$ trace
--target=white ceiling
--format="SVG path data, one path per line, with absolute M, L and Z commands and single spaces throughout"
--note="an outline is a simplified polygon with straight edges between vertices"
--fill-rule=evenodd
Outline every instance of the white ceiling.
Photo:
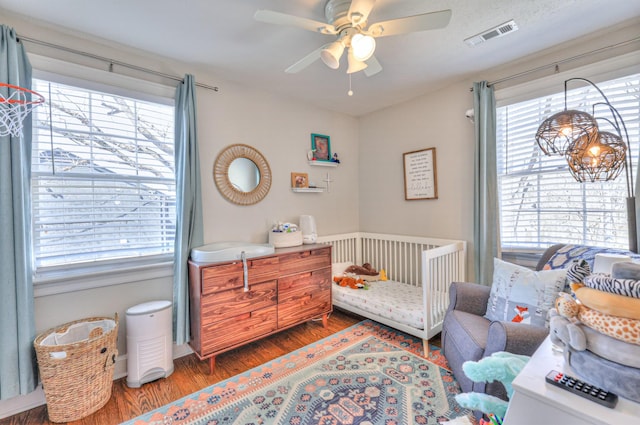
M 376 75 L 367 78 L 361 71 L 352 75 L 353 96 L 348 98 L 349 79 L 346 73 L 346 57 L 342 58 L 340 70 L 332 70 L 319 61 L 297 74 L 285 74 L 284 69 L 335 37 L 293 28 L 257 22 L 252 18 L 257 9 L 268 9 L 324 22 L 325 0 L 74 0 L 0 0 L 0 9 L 77 32 L 84 33 L 184 62 L 211 68 L 216 76 L 315 104 L 321 107 L 359 116 L 410 99 L 446 84 L 575 38 L 610 27 L 640 15 L 640 0 L 378 0 L 369 18 L 369 23 L 446 9 L 452 9 L 451 23 L 444 29 L 378 38 L 376 56 L 384 69 Z M 472 48 L 463 43 L 464 39 L 505 22 L 513 18 L 520 30 Z M 216 86 L 217 81 L 203 81 Z

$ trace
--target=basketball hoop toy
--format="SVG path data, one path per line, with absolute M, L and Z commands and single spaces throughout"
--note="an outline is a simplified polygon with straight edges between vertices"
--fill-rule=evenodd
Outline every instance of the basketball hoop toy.
M 37 92 L 17 86 L 4 83 L 0 83 L 0 89 L 6 87 L 9 93 L 6 97 L 0 92 L 0 136 L 12 135 L 16 137 L 20 135 L 23 127 L 23 122 L 32 109 L 45 102 L 45 98 Z

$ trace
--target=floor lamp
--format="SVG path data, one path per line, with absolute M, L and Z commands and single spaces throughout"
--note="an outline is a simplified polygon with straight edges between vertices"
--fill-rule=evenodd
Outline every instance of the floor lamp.
M 579 182 L 592 181 L 606 181 L 616 179 L 624 168 L 627 188 L 626 204 L 629 235 L 629 249 L 634 252 L 638 252 L 634 189 L 633 182 L 632 158 L 627 129 L 622 117 L 616 108 L 612 106 L 605 94 L 592 82 L 583 78 L 571 78 L 564 82 L 565 109 L 544 120 L 539 127 L 536 134 L 536 140 L 541 150 L 547 155 L 557 154 L 565 157 L 572 175 Z M 595 88 L 605 101 L 593 103 L 591 113 L 567 109 L 567 84 L 572 81 L 583 81 Z M 598 120 L 606 121 L 614 128 L 615 132 L 599 131 Z M 601 108 L 606 110 L 606 116 L 596 114 Z

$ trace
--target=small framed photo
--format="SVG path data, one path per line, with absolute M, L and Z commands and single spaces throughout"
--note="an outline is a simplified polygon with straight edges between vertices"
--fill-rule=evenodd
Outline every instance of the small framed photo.
M 308 174 L 306 173 L 302 173 L 292 172 L 291 175 L 291 186 L 294 188 L 308 188 L 309 186 Z
M 313 152 L 313 160 L 324 161 L 331 161 L 332 157 L 330 143 L 330 137 L 326 135 L 315 134 L 311 134 L 311 148 Z

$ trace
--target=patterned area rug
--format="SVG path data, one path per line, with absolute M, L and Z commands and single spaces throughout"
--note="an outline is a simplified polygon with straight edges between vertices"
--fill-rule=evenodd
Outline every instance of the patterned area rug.
M 129 425 L 166 424 L 250 425 L 308 425 L 312 424 L 331 425 L 355 424 L 366 425 L 435 424 L 471 414 L 456 403 L 454 396 L 461 391 L 439 350 L 434 346 L 427 361 L 423 356 L 422 341 L 372 321 L 366 320 L 345 330 L 268 363 L 202 390 L 123 424 Z

